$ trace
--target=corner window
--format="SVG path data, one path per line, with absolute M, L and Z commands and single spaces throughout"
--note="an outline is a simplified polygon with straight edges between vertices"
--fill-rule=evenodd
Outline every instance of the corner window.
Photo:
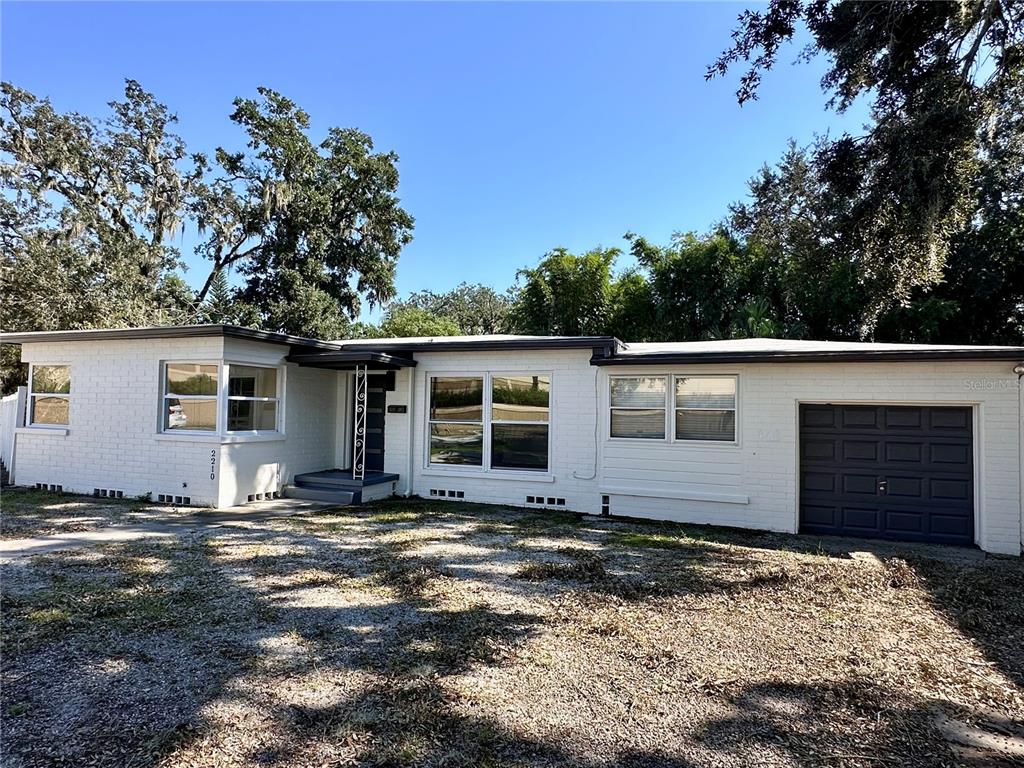
M 660 439 L 665 439 L 667 378 L 663 376 L 658 377 L 650 376 L 619 376 L 610 378 L 610 436 L 617 438 Z
M 430 463 L 439 464 L 483 466 L 483 421 L 484 377 L 435 377 L 430 379 L 429 425 Z
M 192 431 L 213 432 L 217 431 L 218 387 L 219 366 L 215 364 L 173 362 L 165 364 L 162 426 L 165 431 Z
M 37 365 L 33 364 L 31 368 L 28 424 L 46 426 L 67 426 L 69 421 L 71 384 L 70 365 Z
M 732 442 L 736 440 L 736 400 L 737 378 L 729 376 L 716 377 L 676 377 L 675 382 L 675 440 L 715 441 Z
M 274 431 L 278 428 L 279 393 L 278 388 L 278 372 L 276 368 L 239 365 L 228 365 L 227 432 Z
M 490 466 L 495 469 L 512 469 L 545 471 L 548 467 L 550 382 L 549 376 L 532 375 L 528 376 L 492 376 L 491 381 L 491 453 Z

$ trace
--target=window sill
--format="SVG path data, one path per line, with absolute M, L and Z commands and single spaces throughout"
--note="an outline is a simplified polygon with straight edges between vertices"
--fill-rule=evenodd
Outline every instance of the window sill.
M 220 435 L 216 434 L 182 433 L 164 432 L 153 435 L 154 439 L 161 441 L 188 442 L 203 443 L 214 443 L 219 444 L 222 439 Z
M 67 436 L 69 432 L 68 427 L 50 426 L 37 425 L 33 426 L 16 427 L 15 434 L 26 434 L 52 436 Z
M 224 444 L 233 444 L 257 442 L 274 442 L 286 440 L 286 434 L 275 432 L 264 434 L 226 434 L 220 441 Z
M 434 466 L 419 471 L 422 476 L 475 478 L 483 480 L 506 480 L 523 482 L 554 483 L 556 478 L 553 474 L 544 472 L 531 472 L 496 470 L 487 471 L 480 469 L 444 469 Z

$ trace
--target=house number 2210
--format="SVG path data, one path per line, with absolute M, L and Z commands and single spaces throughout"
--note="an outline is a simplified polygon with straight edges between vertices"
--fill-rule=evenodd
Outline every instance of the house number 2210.
M 216 476 L 216 450 L 211 450 L 210 463 L 210 479 L 214 480 Z

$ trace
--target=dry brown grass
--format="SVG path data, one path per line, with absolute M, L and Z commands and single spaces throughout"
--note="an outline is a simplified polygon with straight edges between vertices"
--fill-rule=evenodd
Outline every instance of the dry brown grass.
M 232 529 L 209 529 L 181 539 L 40 557 L 4 570 L 3 746 L 5 766 L 317 766 L 340 765 L 421 766 L 949 766 L 965 762 L 965 753 L 939 730 L 940 717 L 1013 733 L 1024 713 L 1024 568 L 1020 560 L 990 559 L 973 562 L 825 554 L 804 538 L 675 526 L 614 523 L 454 504 L 404 503 Z M 1012 757 L 990 749 L 970 755 L 981 765 L 1009 765 Z

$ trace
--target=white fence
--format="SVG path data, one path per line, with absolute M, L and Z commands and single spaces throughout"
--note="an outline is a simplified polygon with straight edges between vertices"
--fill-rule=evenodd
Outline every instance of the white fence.
M 14 482 L 15 429 L 24 425 L 25 408 L 27 393 L 26 387 L 21 386 L 16 393 L 0 399 L 0 457 L 9 474 L 10 482 Z

